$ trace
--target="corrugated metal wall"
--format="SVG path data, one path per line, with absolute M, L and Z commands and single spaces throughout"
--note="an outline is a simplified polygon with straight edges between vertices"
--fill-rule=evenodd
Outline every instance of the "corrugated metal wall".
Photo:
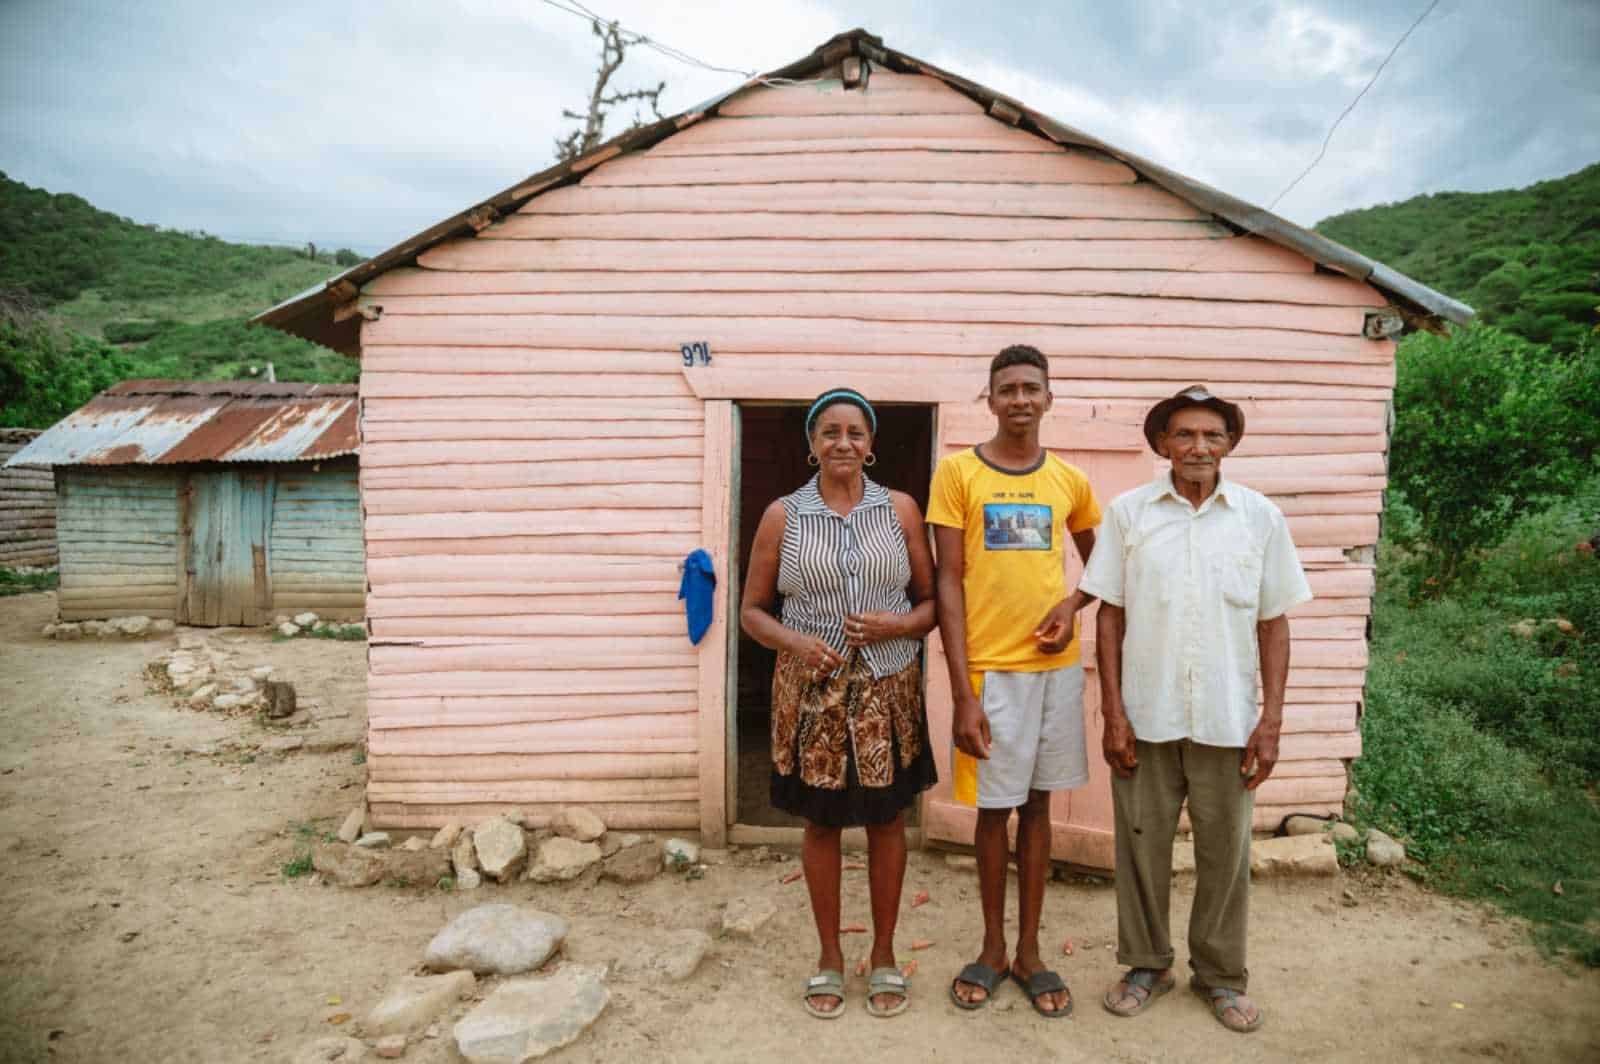
M 60 560 L 59 615 L 66 621 L 139 615 L 160 619 L 176 619 L 178 599 L 179 520 L 178 479 L 173 470 L 141 467 L 84 467 L 58 467 L 56 474 Z
M 1251 431 L 1227 472 L 1274 497 L 1286 512 L 1319 600 L 1297 611 L 1281 765 L 1257 796 L 1258 824 L 1291 810 L 1336 811 L 1346 789 L 1342 759 L 1358 753 L 1371 561 L 1385 476 L 1385 417 L 1394 377 L 1392 344 L 1362 338 L 1365 310 L 1388 302 L 1372 287 L 1320 271 L 1299 253 L 1232 231 L 1117 161 L 1093 151 L 1064 149 L 987 117 L 979 104 L 931 78 L 874 71 L 866 91 L 843 92 L 837 82 L 750 90 L 658 146 L 597 165 L 579 184 L 549 191 L 475 237 L 451 240 L 369 283 L 362 296 L 383 315 L 362 325 L 365 493 L 375 644 L 371 651 L 369 798 L 380 822 L 419 826 L 511 807 L 539 816 L 563 801 L 586 801 L 617 826 L 692 826 L 698 822 L 697 768 L 715 737 L 696 732 L 697 656 L 683 637 L 674 563 L 701 542 L 705 397 L 809 397 L 841 371 L 875 373 L 885 384 L 873 398 L 972 404 L 993 354 L 1008 343 L 1033 342 L 1051 356 L 1056 396 L 1100 417 L 1136 424 L 1153 401 L 1197 380 L 1248 404 Z M 714 363 L 685 371 L 679 351 L 706 342 Z
M 269 553 L 272 578 L 272 601 L 275 614 L 294 614 L 308 609 L 327 619 L 358 619 L 364 616 L 366 582 L 357 468 L 354 461 L 322 462 L 317 470 L 308 465 L 283 466 L 278 468 Z
M 11 468 L 0 468 L 0 566 L 13 567 L 24 566 L 49 567 L 57 564 L 57 549 L 55 536 L 56 508 L 55 488 L 51 470 L 45 467 L 19 466 Z M 40 433 L 38 429 L 0 429 L 0 466 Z

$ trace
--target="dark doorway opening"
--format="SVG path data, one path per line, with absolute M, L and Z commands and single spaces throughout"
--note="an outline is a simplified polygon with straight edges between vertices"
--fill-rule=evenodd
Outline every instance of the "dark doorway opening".
M 772 501 L 797 489 L 815 473 L 806 462 L 809 449 L 804 433 L 805 405 L 740 405 L 739 552 L 741 579 L 762 514 Z M 773 809 L 769 803 L 771 682 L 777 654 L 739 632 L 735 649 L 735 766 L 734 819 L 736 823 L 766 826 L 802 826 L 802 821 Z M 877 461 L 867 474 L 883 486 L 910 494 L 925 513 L 933 459 L 934 427 L 932 406 L 885 405 L 875 407 L 879 425 L 874 448 Z

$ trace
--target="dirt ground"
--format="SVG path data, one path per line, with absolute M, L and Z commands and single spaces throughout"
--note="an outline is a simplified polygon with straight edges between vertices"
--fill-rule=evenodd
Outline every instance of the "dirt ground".
M 1253 992 L 1268 1015 L 1262 1031 L 1246 1038 L 1224 1032 L 1192 995 L 1174 994 L 1134 1021 L 1102 1012 L 1097 997 L 1115 976 L 1113 891 L 1102 882 L 1052 882 L 1046 898 L 1047 942 L 1074 941 L 1074 955 L 1055 957 L 1079 1000 L 1076 1015 L 1063 1023 L 1034 1016 L 1016 989 L 1003 989 L 991 1009 L 969 1015 L 950 1006 L 944 987 L 979 941 L 975 877 L 932 850 L 912 854 L 906 896 L 926 888 L 933 901 L 903 914 L 901 960 L 918 960 L 911 1012 L 884 1022 L 862 1012 L 863 981 L 851 979 L 848 1015 L 833 1023 L 802 1014 L 796 994 L 816 955 L 802 883 L 779 885 L 793 856 L 748 849 L 731 852 L 700 880 L 664 875 L 638 888 L 590 881 L 552 887 L 525 882 L 460 894 L 379 887 L 356 891 L 282 878 L 279 868 L 297 852 L 296 824 L 330 830 L 360 798 L 363 774 L 353 744 L 361 736 L 365 646 L 312 639 L 276 643 L 260 632 L 226 633 L 244 665 L 269 661 L 326 715 L 305 731 L 308 750 L 280 757 L 247 753 L 266 734 L 252 719 L 186 710 L 147 690 L 140 669 L 174 642 L 50 642 L 37 633 L 55 612 L 52 595 L 0 598 L 0 1061 L 286 1061 L 311 1039 L 347 1030 L 327 1022 L 334 1013 L 364 1014 L 397 977 L 416 968 L 427 940 L 449 917 L 486 900 L 512 900 L 566 915 L 572 923 L 565 956 L 582 963 L 615 960 L 654 930 L 716 925 L 726 899 L 768 891 L 780 912 L 754 942 L 720 940 L 697 974 L 683 984 L 651 985 L 613 976 L 611 1004 L 592 1029 L 557 1059 L 654 1061 L 1099 1059 L 1104 1060 L 1600 1060 L 1600 973 L 1549 965 L 1528 945 L 1525 930 L 1491 911 L 1430 896 L 1400 877 L 1255 885 L 1252 909 Z M 448 1026 L 407 1050 L 410 1062 L 454 1061 Z M 847 872 L 846 922 L 867 922 L 865 873 Z M 231 740 L 246 746 L 211 755 L 189 750 Z M 1182 928 L 1190 897 L 1180 889 L 1173 917 Z M 936 941 L 913 955 L 912 939 Z

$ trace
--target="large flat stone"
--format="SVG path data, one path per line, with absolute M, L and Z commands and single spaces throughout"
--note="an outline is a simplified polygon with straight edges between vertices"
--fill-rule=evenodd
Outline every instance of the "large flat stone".
M 467 970 L 482 975 L 512 975 L 528 972 L 544 964 L 561 946 L 569 930 L 568 922 L 558 915 L 505 903 L 492 903 L 475 907 L 459 915 L 435 935 L 426 948 L 424 966 L 433 971 Z
M 648 881 L 661 873 L 663 866 L 661 846 L 653 840 L 645 840 L 635 845 L 623 848 L 603 860 L 601 867 L 601 877 L 625 883 L 638 883 Z
M 1328 837 L 1318 834 L 1279 837 L 1253 841 L 1251 848 L 1251 873 L 1253 878 L 1314 877 L 1335 875 L 1338 870 L 1337 854 Z
M 601 860 L 601 849 L 596 843 L 579 841 L 561 836 L 555 836 L 544 840 L 538 846 L 535 860 L 529 870 L 528 878 L 540 882 L 556 882 L 572 880 Z
M 688 978 L 695 972 L 713 943 L 707 932 L 696 929 L 683 929 L 664 933 L 642 944 L 618 959 L 616 966 L 618 972 L 647 982 L 678 982 Z
M 384 876 L 385 866 L 382 854 L 370 850 L 341 844 L 319 843 L 312 848 L 313 867 L 326 878 L 342 886 L 351 887 L 366 887 L 376 883 Z
M 471 1064 L 520 1064 L 537 1059 L 576 1040 L 596 1020 L 609 1002 L 609 992 L 603 981 L 603 969 L 569 965 L 547 978 L 531 978 L 508 981 L 453 1027 L 458 1052 Z
M 457 970 L 445 974 L 428 976 L 408 975 L 396 983 L 366 1018 L 364 1028 L 367 1035 L 376 1037 L 393 1034 L 408 1034 L 423 1030 L 456 1002 L 471 993 L 477 981 L 471 971 Z

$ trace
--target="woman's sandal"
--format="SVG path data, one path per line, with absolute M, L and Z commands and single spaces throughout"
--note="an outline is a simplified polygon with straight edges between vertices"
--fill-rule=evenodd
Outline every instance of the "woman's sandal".
M 1126 986 L 1126 991 L 1117 995 L 1115 985 L 1107 991 L 1102 1000 L 1104 1008 L 1113 1015 L 1126 1018 L 1138 1015 L 1153 1003 L 1155 999 L 1165 994 L 1174 988 L 1177 979 L 1169 973 L 1165 979 L 1159 978 L 1158 970 L 1146 968 L 1134 968 L 1127 971 L 1119 982 Z M 1115 1003 L 1128 996 L 1134 997 L 1137 1003 L 1133 1008 L 1118 1008 Z
M 973 962 L 964 967 L 950 986 L 950 996 L 955 1005 L 959 1008 L 970 1011 L 982 1009 L 992 1001 L 996 989 L 1004 977 L 1001 973 L 980 962 Z M 979 1001 L 969 1001 L 962 998 L 956 989 L 957 983 L 965 983 L 985 991 L 986 997 Z
M 872 969 L 868 977 L 867 997 L 865 1004 L 867 1013 L 877 1018 L 889 1018 L 903 1013 L 909 1006 L 909 986 L 908 981 L 897 968 L 887 966 Z M 874 997 L 885 994 L 899 995 L 899 1002 L 886 1008 L 875 1006 Z
M 804 1009 L 812 1016 L 819 1019 L 831 1019 L 839 1017 L 844 1011 L 844 994 L 845 980 L 842 972 L 837 970 L 822 970 L 807 979 L 802 1001 Z M 832 1009 L 823 1010 L 812 1004 L 812 999 L 820 997 L 833 997 L 840 1000 Z
M 1036 1012 L 1047 1018 L 1063 1018 L 1072 1014 L 1074 1003 L 1067 986 L 1058 973 L 1048 970 L 1041 970 L 1024 979 L 1013 969 L 1010 973 L 1010 978 L 1023 988 Z M 1046 1010 L 1040 1003 L 1040 998 L 1047 993 L 1065 992 L 1069 993 L 1067 1004 L 1063 1008 L 1053 1011 Z
M 1245 1020 L 1245 1010 L 1237 1000 L 1244 995 L 1239 991 L 1227 988 L 1206 986 L 1193 977 L 1190 983 L 1191 990 L 1207 1001 L 1216 1019 L 1226 1028 L 1237 1033 L 1249 1033 L 1258 1029 L 1263 1023 L 1264 1015 L 1257 1006 L 1254 1020 Z M 1230 1022 L 1227 1015 L 1231 1009 L 1240 1019 L 1236 1022 Z

